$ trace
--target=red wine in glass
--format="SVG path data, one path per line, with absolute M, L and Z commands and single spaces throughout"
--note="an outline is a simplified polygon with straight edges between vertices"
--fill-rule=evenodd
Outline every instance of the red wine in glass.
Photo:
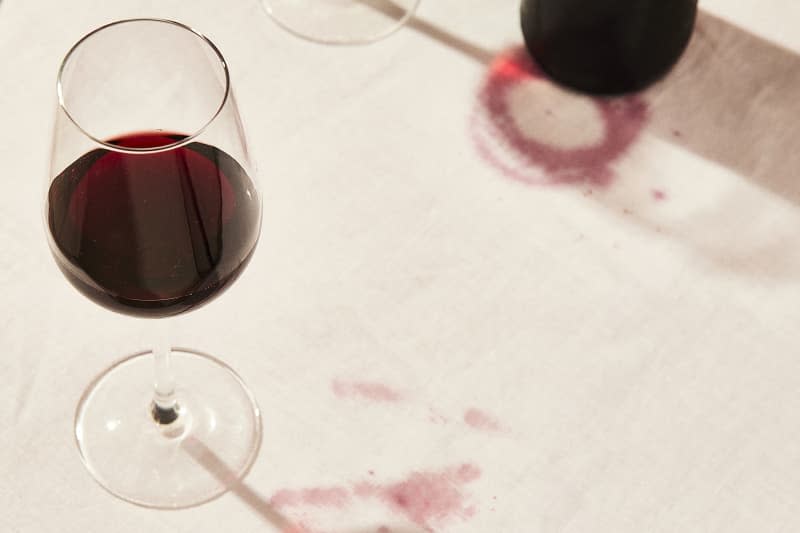
M 93 478 L 112 495 L 144 507 L 164 509 L 187 508 L 212 500 L 247 474 L 258 452 L 262 436 L 260 411 L 254 395 L 234 369 L 215 356 L 194 349 L 173 347 L 165 318 L 195 309 L 220 295 L 243 271 L 254 252 L 261 225 L 261 198 L 227 64 L 216 44 L 189 26 L 165 19 L 142 18 L 113 21 L 86 34 L 66 53 L 58 71 L 56 112 L 43 212 L 49 248 L 68 281 L 90 299 L 116 312 L 148 318 L 146 347 L 118 359 L 92 380 L 78 402 L 73 428 L 80 458 Z M 210 452 L 226 469 L 225 480 L 213 474 L 202 459 Z M 234 341 L 227 324 L 253 318 L 246 310 L 223 321 L 219 333 Z
M 70 282 L 87 297 L 110 309 L 127 314 L 148 317 L 169 316 L 189 310 L 209 301 L 238 277 L 252 255 L 260 228 L 260 212 L 256 188 L 245 171 L 231 156 L 212 146 L 197 141 L 162 152 L 120 152 L 104 148 L 93 149 L 72 163 L 52 181 L 49 189 L 47 218 L 57 264 Z M 173 144 L 186 138 L 182 135 L 160 132 L 144 132 L 116 138 L 107 143 L 126 148 L 156 148 Z

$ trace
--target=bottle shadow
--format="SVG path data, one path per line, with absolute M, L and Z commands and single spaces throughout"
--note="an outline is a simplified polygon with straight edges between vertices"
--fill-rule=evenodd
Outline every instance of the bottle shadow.
M 272 504 L 269 499 L 247 483 L 204 443 L 196 438 L 189 436 L 182 442 L 181 447 L 199 465 L 226 487 L 229 493 L 237 498 L 254 512 L 267 524 L 273 527 L 278 533 L 322 533 L 288 517 Z M 351 529 L 325 529 L 324 533 L 427 533 L 420 529 L 416 528 L 388 526 L 380 524 L 366 528 L 362 527 Z
M 800 101 L 797 94 L 800 83 L 800 55 L 770 42 L 709 13 L 701 12 L 691 45 L 665 82 L 652 87 L 647 94 L 649 101 L 658 114 L 649 130 L 703 157 L 717 162 L 794 203 L 800 203 L 800 183 L 797 178 L 800 165 Z
M 496 53 L 457 35 L 440 26 L 432 23 L 415 15 L 408 17 L 405 27 L 415 31 L 435 41 L 483 64 L 491 63 Z M 407 16 L 407 10 L 391 0 L 357 0 L 362 4 L 391 18 L 401 20 Z
M 800 82 L 800 55 L 770 42 L 711 14 L 701 13 L 693 40 L 681 61 L 666 80 L 647 91 L 646 95 L 654 114 L 647 130 L 658 137 L 728 169 L 768 194 L 779 197 L 793 207 L 800 205 L 800 120 L 800 99 L 796 95 Z M 721 193 L 705 200 L 706 206 L 703 210 L 674 224 L 671 232 L 700 252 L 717 268 L 755 277 L 767 275 L 773 278 L 796 278 L 800 272 L 800 258 L 793 252 L 797 228 L 772 223 L 774 213 L 740 192 L 736 194 Z M 640 217 L 638 221 L 652 229 L 659 226 L 651 217 Z

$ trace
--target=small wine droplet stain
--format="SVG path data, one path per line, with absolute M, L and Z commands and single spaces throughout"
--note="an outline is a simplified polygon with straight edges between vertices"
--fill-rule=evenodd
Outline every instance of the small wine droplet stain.
M 474 429 L 485 431 L 496 431 L 500 430 L 500 424 L 494 417 L 483 411 L 475 408 L 469 408 L 464 414 L 464 422 Z
M 401 400 L 402 396 L 399 392 L 384 384 L 375 382 L 333 380 L 331 387 L 335 395 L 340 398 L 359 398 L 374 402 L 397 402 Z
M 652 196 L 654 200 L 659 201 L 664 201 L 667 197 L 665 192 L 662 190 L 657 189 L 653 189 L 652 192 Z

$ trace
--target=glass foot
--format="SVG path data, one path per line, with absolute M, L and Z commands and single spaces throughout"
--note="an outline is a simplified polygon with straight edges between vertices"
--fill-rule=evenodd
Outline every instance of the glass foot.
M 171 351 L 171 364 L 177 380 L 177 418 L 166 415 L 161 425 L 153 419 L 153 356 L 151 352 L 138 353 L 121 360 L 95 379 L 81 398 L 75 416 L 75 436 L 82 460 L 96 481 L 110 493 L 126 501 L 146 507 L 175 509 L 199 505 L 221 495 L 247 474 L 257 455 L 262 435 L 260 412 L 253 396 L 241 379 L 229 366 L 214 357 L 186 349 L 176 348 Z
M 311 41 L 327 44 L 366 44 L 386 37 L 404 25 L 413 14 L 421 0 L 263 0 L 265 9 L 277 24 L 295 35 Z

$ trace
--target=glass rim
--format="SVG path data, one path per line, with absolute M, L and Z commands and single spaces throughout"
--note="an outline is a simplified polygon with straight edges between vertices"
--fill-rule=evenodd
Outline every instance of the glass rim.
M 133 18 L 117 20 L 100 26 L 81 37 L 67 52 L 61 62 L 57 77 L 57 91 L 59 107 L 75 127 L 88 138 L 107 149 L 118 152 L 127 153 L 152 153 L 168 151 L 189 144 L 206 130 L 216 119 L 220 114 L 228 101 L 231 90 L 231 84 L 229 71 L 226 60 L 216 45 L 207 37 L 197 30 L 185 24 L 170 19 L 146 18 Z M 221 66 L 224 73 L 225 85 L 224 92 L 220 104 L 205 123 L 197 130 L 176 142 L 155 147 L 135 148 L 116 145 L 96 137 L 79 124 L 69 111 L 64 100 L 62 76 L 69 61 L 75 51 L 92 37 L 104 30 L 117 25 L 141 22 L 152 22 L 172 25 L 192 33 L 210 47 L 219 60 Z

